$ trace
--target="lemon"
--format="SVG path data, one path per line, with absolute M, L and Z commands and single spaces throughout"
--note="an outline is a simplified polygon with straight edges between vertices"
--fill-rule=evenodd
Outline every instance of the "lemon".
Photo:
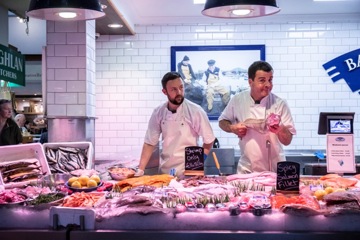
M 71 177 L 70 179 L 69 177 L 68 184 L 70 186 L 71 186 L 73 182 L 77 181 L 79 179 L 76 177 Z
M 78 180 L 82 186 L 87 186 L 88 180 L 89 182 L 89 177 L 87 176 L 83 175 L 79 177 Z
M 79 181 L 74 181 L 71 185 L 71 187 L 76 188 L 81 188 L 81 185 Z
M 315 191 L 314 195 L 317 199 L 318 200 L 322 200 L 325 195 L 327 194 L 325 190 L 320 189 Z
M 97 175 L 92 175 L 90 178 L 90 180 L 94 180 L 98 185 L 100 182 L 101 181 L 99 176 Z
M 325 190 L 326 194 L 330 194 L 330 193 L 334 192 L 334 189 L 331 187 L 327 187 L 323 190 Z
M 87 184 L 87 186 L 88 188 L 97 187 L 98 184 L 97 183 L 95 180 L 89 180 Z

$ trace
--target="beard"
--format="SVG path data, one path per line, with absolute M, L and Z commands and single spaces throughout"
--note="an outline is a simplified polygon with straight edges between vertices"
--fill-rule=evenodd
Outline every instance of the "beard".
M 168 96 L 168 98 L 169 102 L 173 104 L 178 106 L 182 104 L 184 100 L 184 96 L 180 95 L 177 95 L 176 97 L 172 99 Z

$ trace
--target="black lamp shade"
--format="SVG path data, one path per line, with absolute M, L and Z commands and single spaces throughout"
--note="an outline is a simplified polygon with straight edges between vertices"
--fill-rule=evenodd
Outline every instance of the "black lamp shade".
M 275 14 L 281 10 L 276 4 L 276 0 L 207 0 L 204 7 L 202 14 L 207 16 L 221 18 L 244 18 L 257 17 Z M 233 14 L 233 10 L 240 10 L 242 9 L 246 9 L 250 10 L 250 13 L 242 16 Z
M 31 0 L 27 14 L 30 17 L 47 20 L 57 21 L 72 20 L 89 20 L 99 18 L 105 15 L 100 4 L 99 0 Z M 59 16 L 59 12 L 73 12 L 78 15 L 74 18 L 68 19 L 64 19 Z

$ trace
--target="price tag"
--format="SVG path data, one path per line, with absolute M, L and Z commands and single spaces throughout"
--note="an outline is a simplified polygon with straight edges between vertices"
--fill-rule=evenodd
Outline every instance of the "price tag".
M 190 146 L 185 148 L 185 175 L 203 175 L 204 173 L 204 150 L 202 147 L 196 146 Z
M 277 178 L 276 189 L 277 191 L 292 192 L 299 192 L 300 174 L 300 164 L 295 162 L 283 161 L 285 162 L 278 162 L 277 165 Z

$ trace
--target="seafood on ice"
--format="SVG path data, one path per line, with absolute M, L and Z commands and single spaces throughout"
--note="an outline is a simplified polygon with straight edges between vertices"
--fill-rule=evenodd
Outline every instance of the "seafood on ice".
M 80 169 L 85 169 L 87 165 L 88 160 L 87 153 L 88 149 L 84 149 L 71 147 L 60 147 L 56 148 L 45 148 L 45 155 L 49 165 L 49 167 L 52 173 L 68 173 Z

